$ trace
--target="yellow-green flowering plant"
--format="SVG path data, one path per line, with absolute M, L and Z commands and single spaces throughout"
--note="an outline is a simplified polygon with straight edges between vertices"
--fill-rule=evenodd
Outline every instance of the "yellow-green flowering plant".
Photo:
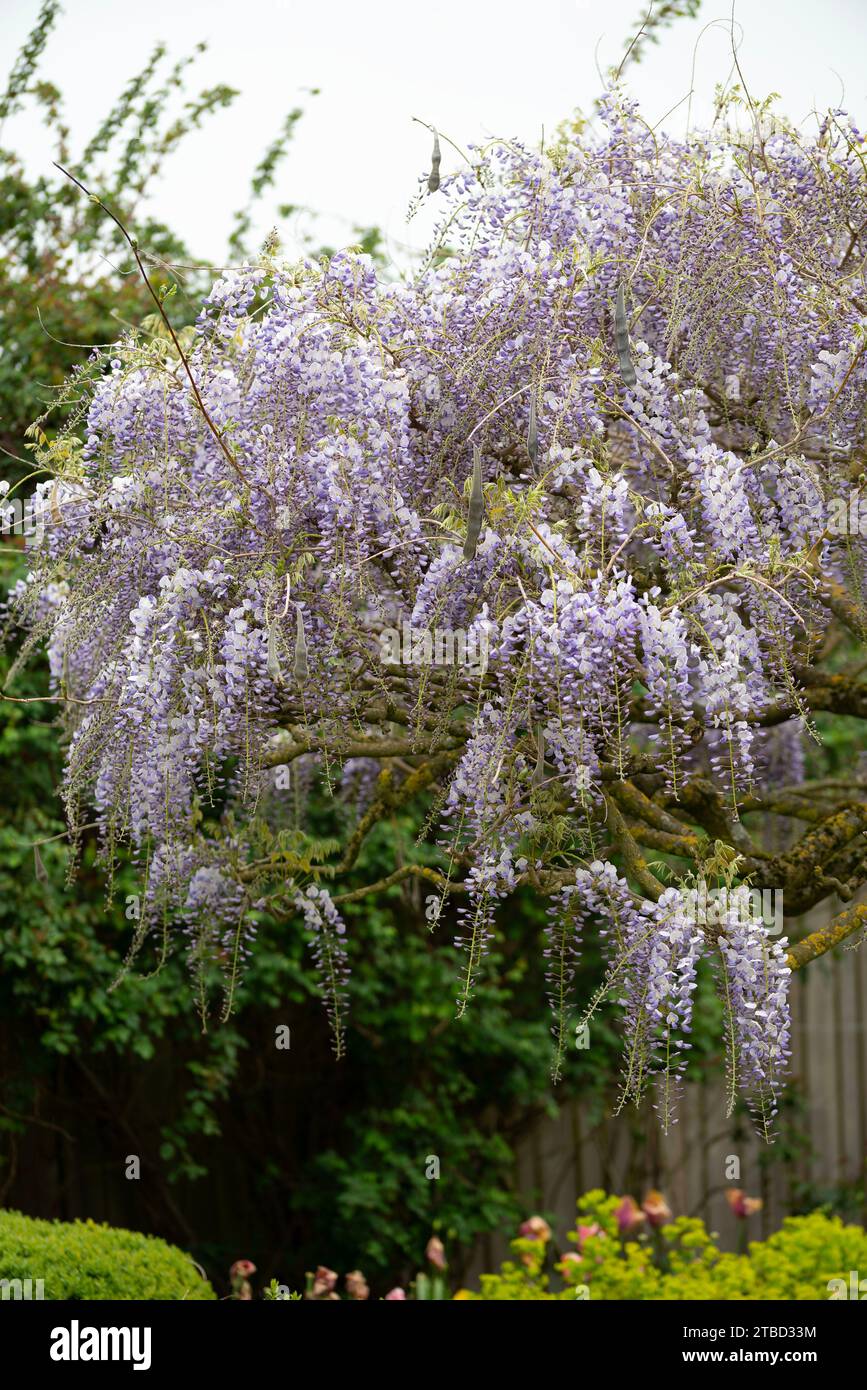
M 751 1241 L 745 1254 L 722 1252 L 700 1218 L 674 1217 L 659 1193 L 649 1193 L 640 1207 L 631 1197 L 617 1197 L 595 1189 L 579 1199 L 577 1228 L 569 1234 L 574 1248 L 552 1258 L 550 1228 L 539 1218 L 531 1218 L 512 1245 L 515 1258 L 503 1263 L 498 1273 L 481 1275 L 479 1292 L 460 1289 L 455 1298 L 466 1300 L 751 1300 L 820 1300 L 842 1295 L 838 1290 L 849 1287 L 851 1271 L 867 1271 L 867 1234 L 861 1227 L 844 1225 L 840 1218 L 821 1211 L 785 1219 L 782 1229 L 764 1241 Z M 758 1209 L 759 1203 L 738 1193 L 732 1208 L 743 1220 Z

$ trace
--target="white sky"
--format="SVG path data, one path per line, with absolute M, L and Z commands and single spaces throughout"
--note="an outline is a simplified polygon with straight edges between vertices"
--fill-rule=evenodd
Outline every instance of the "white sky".
M 353 240 L 349 223 L 380 224 L 397 253 L 401 245 L 424 245 L 429 224 L 428 210 L 407 227 L 406 208 L 429 164 L 430 136 L 410 118 L 429 120 L 461 145 L 494 134 L 537 140 L 579 105 L 588 110 L 600 87 L 594 52 L 602 69 L 617 63 L 645 0 L 427 0 L 330 0 L 318 6 L 310 0 L 69 0 L 45 56 L 42 74 L 64 90 L 76 155 L 116 95 L 161 38 L 176 58 L 204 38 L 210 49 L 192 70 L 193 88 L 224 82 L 242 91 L 233 106 L 210 120 L 172 159 L 151 201 L 151 209 L 183 236 L 196 255 L 222 261 L 234 210 L 245 202 L 250 171 L 304 87 L 319 86 L 323 94 L 301 100 L 308 110 L 257 225 L 261 238 L 274 221 L 271 210 L 279 201 L 309 205 L 326 214 L 320 233 L 335 244 Z M 787 115 L 802 121 L 813 107 L 844 104 L 867 129 L 867 3 L 863 0 L 736 0 L 736 17 L 744 31 L 740 62 L 754 97 L 778 90 Z M 729 19 L 728 0 L 705 0 L 698 20 L 677 20 L 639 66 L 630 66 L 630 85 L 652 125 L 689 91 L 694 48 L 700 31 L 713 18 Z M 692 121 L 707 119 L 716 82 L 727 80 L 731 67 L 730 35 L 722 25 L 705 33 L 697 50 Z M 38 0 L 0 0 L 0 67 L 6 72 L 38 11 Z M 2 143 L 18 148 L 33 174 L 50 166 L 51 148 L 37 119 L 21 116 L 8 123 Z M 443 144 L 443 173 L 455 167 L 457 156 Z M 683 105 L 665 124 L 681 129 L 686 109 Z

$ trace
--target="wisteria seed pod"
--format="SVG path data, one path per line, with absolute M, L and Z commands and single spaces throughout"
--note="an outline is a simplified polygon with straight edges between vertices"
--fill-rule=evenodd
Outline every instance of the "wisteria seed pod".
M 538 436 L 537 423 L 536 400 L 535 390 L 531 393 L 529 412 L 529 418 L 527 438 L 527 446 L 528 454 L 532 463 L 536 463 L 538 455 Z
M 632 387 L 636 382 L 636 375 L 630 353 L 628 323 L 626 310 L 624 286 L 622 282 L 618 285 L 615 308 L 614 335 L 620 373 L 625 386 Z
M 441 153 L 439 139 L 436 129 L 434 129 L 434 139 L 433 150 L 431 158 L 431 169 L 428 180 L 428 186 L 429 192 L 434 193 L 440 188 L 440 173 Z
M 536 763 L 532 777 L 532 782 L 533 786 L 538 787 L 544 781 L 545 773 L 545 737 L 543 727 L 539 725 L 536 736 L 537 748 L 537 758 Z
M 268 632 L 267 665 L 267 673 L 278 686 L 283 686 L 284 682 L 278 654 L 278 625 L 275 619 L 270 625 Z
M 49 876 L 45 867 L 39 850 L 38 845 L 34 844 L 34 871 L 36 880 L 41 883 L 47 883 L 49 880 Z
M 57 525 L 63 525 L 63 517 L 61 508 L 58 501 L 58 480 L 55 478 L 50 495 L 50 508 L 52 518 Z
M 478 540 L 480 535 L 484 516 L 484 500 L 482 484 L 481 459 L 481 454 L 478 446 L 474 446 L 474 456 L 471 491 L 468 510 L 467 534 L 463 553 L 465 560 L 470 561 L 475 557 Z
M 303 615 L 300 607 L 296 608 L 297 620 L 293 673 L 297 682 L 302 683 L 307 680 L 308 674 L 307 647 Z

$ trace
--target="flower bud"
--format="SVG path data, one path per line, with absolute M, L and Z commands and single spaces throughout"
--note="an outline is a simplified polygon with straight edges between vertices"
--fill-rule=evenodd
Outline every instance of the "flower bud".
M 434 137 L 433 149 L 431 159 L 431 169 L 428 180 L 428 186 L 429 192 L 434 193 L 440 188 L 440 174 L 441 152 L 438 133 L 434 127 L 433 133 Z

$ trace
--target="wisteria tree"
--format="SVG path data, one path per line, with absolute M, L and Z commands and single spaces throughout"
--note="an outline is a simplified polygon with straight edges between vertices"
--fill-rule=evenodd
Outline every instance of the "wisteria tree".
M 698 958 L 714 962 L 725 1012 L 730 1095 L 744 1094 L 768 1138 L 788 1052 L 790 974 L 862 928 L 867 908 L 852 901 L 867 876 L 867 803 L 862 775 L 828 776 L 828 724 L 867 716 L 863 536 L 857 494 L 865 464 L 865 143 L 848 117 L 832 111 L 809 138 L 744 99 L 745 135 L 735 133 L 725 103 L 715 128 L 679 141 L 650 128 L 616 84 L 599 103 L 597 121 L 573 123 L 543 152 L 504 139 L 443 161 L 439 137 L 421 195 L 441 204 L 439 228 L 425 265 L 408 281 L 379 282 L 369 258 L 349 250 L 321 263 L 284 264 L 273 245 L 217 282 L 194 327 L 176 335 L 163 302 L 156 333 L 131 332 L 81 376 L 79 422 L 57 440 L 35 437 L 39 468 L 30 577 L 18 587 L 10 619 L 26 653 L 45 640 L 68 744 L 64 790 L 74 842 L 95 817 L 106 867 L 127 844 L 141 865 L 142 895 L 130 958 L 148 941 L 161 954 L 184 943 L 204 1009 L 216 970 L 224 979 L 226 1011 L 262 910 L 303 921 L 316 955 L 338 1056 L 345 1045 L 348 964 L 342 906 L 416 877 L 426 882 L 429 922 L 459 920 L 458 1015 L 465 1013 L 500 913 L 521 884 L 541 895 L 550 911 L 545 951 L 557 1076 L 573 1026 L 612 993 L 621 1004 L 625 1050 L 621 1104 L 653 1087 L 662 1125 L 670 1124 L 687 1051 Z M 416 815 L 417 843 L 385 879 L 365 881 L 366 840 L 399 811 Z M 792 944 L 755 910 L 756 889 L 776 892 L 789 920 L 836 896 L 827 925 Z M 574 999 L 580 937 L 601 937 L 610 967 L 598 999 Z M 313 834 L 303 816 L 313 786 L 333 798 L 332 835 Z M 727 892 L 699 910 L 706 887 Z

